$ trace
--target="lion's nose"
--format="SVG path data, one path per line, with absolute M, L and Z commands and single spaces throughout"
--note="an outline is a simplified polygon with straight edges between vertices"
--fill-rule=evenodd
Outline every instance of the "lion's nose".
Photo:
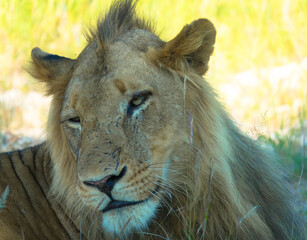
M 105 177 L 100 180 L 94 181 L 83 181 L 83 182 L 85 185 L 95 187 L 100 191 L 104 193 L 111 199 L 113 199 L 111 193 L 112 190 L 115 184 L 126 174 L 127 168 L 125 165 L 119 174 L 120 175 L 109 175 Z

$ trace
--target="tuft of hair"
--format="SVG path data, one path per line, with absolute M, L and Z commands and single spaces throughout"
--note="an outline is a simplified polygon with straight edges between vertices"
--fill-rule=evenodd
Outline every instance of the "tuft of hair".
M 121 1 L 117 1 L 113 2 L 109 9 L 107 13 L 98 20 L 97 25 L 95 29 L 89 29 L 85 36 L 88 42 L 92 42 L 95 38 L 99 38 L 98 39 L 100 46 L 113 41 L 121 35 L 130 30 L 134 28 L 143 29 L 147 31 L 153 32 L 154 27 L 151 22 L 143 18 L 137 16 L 135 8 L 137 1 L 131 0 L 123 0 Z

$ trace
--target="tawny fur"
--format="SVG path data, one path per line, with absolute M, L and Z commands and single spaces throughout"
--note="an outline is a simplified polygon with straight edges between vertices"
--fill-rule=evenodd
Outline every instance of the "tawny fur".
M 9 198 L 10 203 L 0 217 L 0 236 L 4 239 L 55 239 L 55 236 L 62 239 L 159 239 L 159 236 L 168 239 L 305 239 L 299 218 L 295 213 L 292 199 L 285 176 L 274 161 L 275 156 L 240 131 L 219 102 L 214 90 L 202 76 L 207 71 L 209 59 L 213 51 L 216 34 L 213 24 L 208 19 L 199 19 L 186 26 L 172 41 L 164 42 L 154 35 L 150 22 L 136 17 L 134 2 L 127 0 L 114 3 L 109 11 L 87 35 L 88 45 L 75 60 L 48 54 L 36 48 L 32 52 L 33 61 L 29 71 L 33 76 L 46 84 L 48 94 L 53 97 L 47 125 L 47 139 L 44 145 L 11 154 L 0 154 L 1 178 L 1 189 L 10 184 L 12 194 Z M 123 168 L 128 169 L 124 177 L 117 183 L 112 191 L 112 197 L 119 200 L 131 201 L 146 200 L 145 203 L 112 210 L 107 213 L 101 211 L 108 203 L 108 196 L 83 183 L 89 180 L 97 180 L 112 175 L 118 175 Z M 128 111 L 129 105 L 136 94 L 143 90 L 150 91 L 151 95 L 144 103 L 141 110 Z M 19 174 L 24 175 L 28 170 L 35 181 L 25 181 L 24 189 L 15 187 L 19 184 Z M 45 231 L 32 232 L 34 224 L 40 224 Z M 33 189 L 39 185 L 44 194 L 36 195 Z M 35 202 L 44 202 L 43 207 L 37 207 Z M 20 199 L 25 191 L 29 199 Z M 16 171 L 7 167 L 12 163 Z M 45 219 L 43 223 L 38 220 L 38 216 Z M 3 174 L 9 170 L 10 178 Z M 73 120 L 76 116 L 80 118 L 80 122 Z M 122 229 L 110 230 L 118 226 Z M 35 166 L 42 164 L 44 168 Z

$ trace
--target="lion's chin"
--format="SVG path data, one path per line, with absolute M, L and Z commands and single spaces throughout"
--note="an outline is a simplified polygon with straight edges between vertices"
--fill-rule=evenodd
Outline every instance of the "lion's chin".
M 146 230 L 151 219 L 154 217 L 159 206 L 159 202 L 152 199 L 148 199 L 148 200 L 135 205 L 119 208 L 107 211 L 108 212 L 103 213 L 102 218 L 102 225 L 103 231 L 107 234 L 111 236 L 127 236 L 133 232 L 142 232 Z

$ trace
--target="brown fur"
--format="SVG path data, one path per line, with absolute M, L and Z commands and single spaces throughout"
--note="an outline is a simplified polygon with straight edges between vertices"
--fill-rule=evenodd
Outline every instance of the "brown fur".
M 36 200 L 47 198 L 56 214 L 62 208 L 67 215 L 59 218 L 61 228 L 52 232 L 63 239 L 77 239 L 80 234 L 85 239 L 158 239 L 159 235 L 166 238 L 177 239 L 304 239 L 299 219 L 295 214 L 285 178 L 274 162 L 273 155 L 240 132 L 218 101 L 213 89 L 201 76 L 208 70 L 208 63 L 215 42 L 216 30 L 208 19 L 199 19 L 186 26 L 173 40 L 165 43 L 154 34 L 150 23 L 136 17 L 134 2 L 127 0 L 114 3 L 106 16 L 99 21 L 96 29 L 90 30 L 87 36 L 88 44 L 76 60 L 50 55 L 38 49 L 32 51 L 33 63 L 29 73 L 47 85 L 48 93 L 53 96 L 47 127 L 47 141 L 43 151 L 51 166 L 46 171 L 47 177 L 37 176 L 35 182 L 25 182 L 25 189 L 30 188 L 29 196 L 34 195 L 30 187 L 50 179 L 50 184 L 43 186 L 44 196 L 38 196 Z M 32 235 L 31 226 L 37 222 L 37 208 L 27 210 L 26 216 L 33 217 L 27 222 L 20 222 L 24 217 L 20 212 L 17 219 L 11 212 L 14 204 L 8 207 L 0 233 L 0 237 L 9 234 L 16 240 L 20 235 L 16 229 L 22 228 L 26 239 L 36 239 L 38 235 Z M 103 212 L 110 201 L 110 196 L 85 183 L 121 175 L 125 168 L 125 173 L 115 185 L 111 193 L 113 199 L 124 201 L 146 201 L 135 205 Z M 1 178 L 1 186 L 15 184 L 18 175 L 6 181 Z M 130 103 L 142 96 L 142 104 L 133 110 Z M 0 160 L 7 165 L 12 160 L 6 155 L 1 155 Z M 49 216 L 49 206 L 43 206 L 43 216 Z M 35 176 L 44 170 L 38 168 L 31 168 Z M 47 218 L 45 225 L 58 225 Z M 43 239 L 55 239 L 48 232 Z M 31 196 L 24 204 L 35 201 Z M 18 195 L 12 195 L 12 199 L 20 199 Z
M 115 83 L 114 82 L 115 85 L 121 93 L 125 93 L 127 90 L 125 85 L 123 81 L 119 79 L 118 79 L 114 81 Z

